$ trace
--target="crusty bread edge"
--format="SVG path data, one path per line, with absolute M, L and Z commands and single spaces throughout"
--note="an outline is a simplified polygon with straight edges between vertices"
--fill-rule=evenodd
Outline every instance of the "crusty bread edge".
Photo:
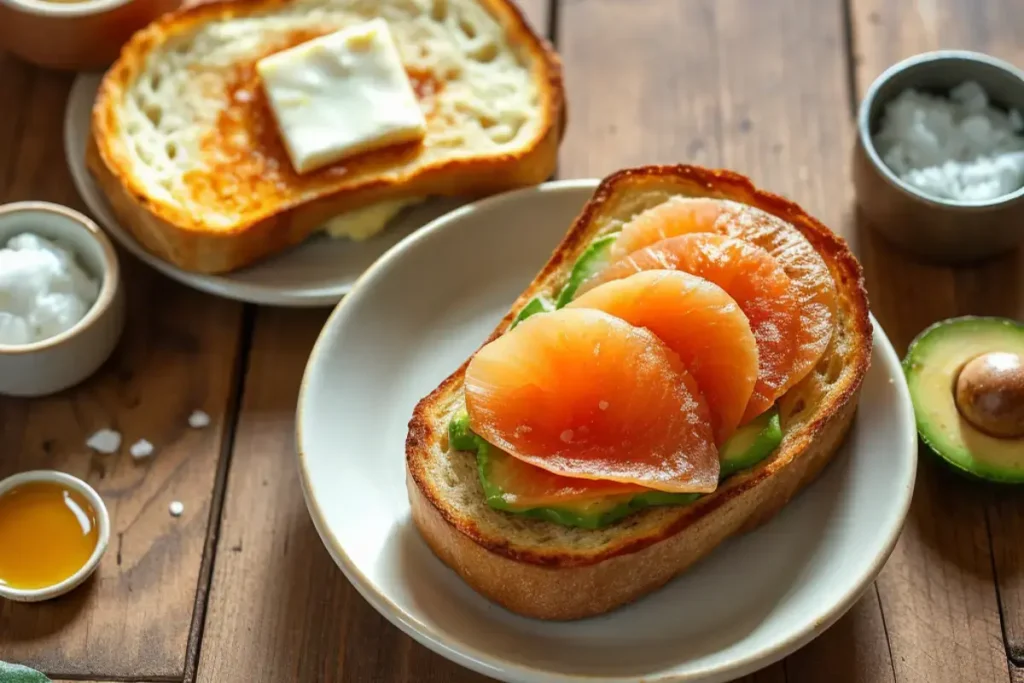
M 140 69 L 150 49 L 163 38 L 208 19 L 228 14 L 237 15 L 290 0 L 216 0 L 186 6 L 161 18 L 135 34 L 122 49 L 120 57 L 105 74 L 93 107 L 90 138 L 87 145 L 86 164 L 120 222 L 146 250 L 184 270 L 212 274 L 234 271 L 299 244 L 328 218 L 387 199 L 437 195 L 478 196 L 543 182 L 553 173 L 567 120 L 561 61 L 549 42 L 534 32 L 519 8 L 510 0 L 478 0 L 510 34 L 513 43 L 522 43 L 534 58 L 533 70 L 545 103 L 543 120 L 534 139 L 515 152 L 468 160 L 448 160 L 422 167 L 410 176 L 395 179 L 376 176 L 308 201 L 301 201 L 261 220 L 210 231 L 200 219 L 175 206 L 152 198 L 132 172 L 132 165 L 120 137 L 116 103 Z
M 560 277 L 593 236 L 593 219 L 624 184 L 654 178 L 677 180 L 704 194 L 751 204 L 793 223 L 825 258 L 836 277 L 837 292 L 852 317 L 848 323 L 857 342 L 840 384 L 827 394 L 811 422 L 786 437 L 785 451 L 764 466 L 729 479 L 720 490 L 681 510 L 678 519 L 660 534 L 638 538 L 584 560 L 524 552 L 480 534 L 471 522 L 451 514 L 429 483 L 416 455 L 442 439 L 446 425 L 432 423 L 433 406 L 461 384 L 467 361 L 416 407 L 407 439 L 407 484 L 414 522 L 433 551 L 475 589 L 510 610 L 528 616 L 553 620 L 573 619 L 599 614 L 634 600 L 654 590 L 704 556 L 729 537 L 758 526 L 774 516 L 799 490 L 812 481 L 840 446 L 854 418 L 861 384 L 870 364 L 872 334 L 862 270 L 844 241 L 792 202 L 754 187 L 748 179 L 729 171 L 712 171 L 690 166 L 652 166 L 618 172 L 604 179 L 552 257 L 488 339 L 494 339 L 505 331 L 520 306 Z

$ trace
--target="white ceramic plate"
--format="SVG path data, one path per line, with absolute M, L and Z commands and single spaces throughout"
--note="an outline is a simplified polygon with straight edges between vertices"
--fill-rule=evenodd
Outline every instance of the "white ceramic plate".
M 335 304 L 349 291 L 357 278 L 379 257 L 403 238 L 433 219 L 465 202 L 457 199 L 435 199 L 402 212 L 384 231 L 364 242 L 355 242 L 345 239 L 336 240 L 320 235 L 282 254 L 252 267 L 223 275 L 205 275 L 184 271 L 150 254 L 118 222 L 104 196 L 86 169 L 85 152 L 89 134 L 91 110 L 102 74 L 85 73 L 78 76 L 70 92 L 66 107 L 64 132 L 67 161 L 76 187 L 92 214 L 113 238 L 139 259 L 171 278 L 202 291 L 224 297 L 253 303 L 284 306 L 322 306 Z
M 411 522 L 404 475 L 404 443 L 413 406 L 477 348 L 544 263 L 595 186 L 594 181 L 567 181 L 506 194 L 455 210 L 401 243 L 371 268 L 329 319 L 309 360 L 297 409 L 299 460 L 307 503 L 321 537 L 346 576 L 376 609 L 422 644 L 465 666 L 508 682 L 727 681 L 782 658 L 825 630 L 853 604 L 881 569 L 896 541 L 911 499 L 916 463 L 917 440 L 909 397 L 896 354 L 877 324 L 872 368 L 863 388 L 859 415 L 846 446 L 815 483 L 799 495 L 770 523 L 717 549 L 711 556 L 648 598 L 602 617 L 570 623 L 545 623 L 515 616 L 476 594 L 430 552 Z

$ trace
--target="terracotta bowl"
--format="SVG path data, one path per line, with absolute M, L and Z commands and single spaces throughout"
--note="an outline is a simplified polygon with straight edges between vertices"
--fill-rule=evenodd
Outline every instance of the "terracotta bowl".
M 134 32 L 142 28 L 164 13 L 181 5 L 180 0 L 0 0 L 0 49 L 4 49 L 26 61 L 42 67 L 66 70 L 98 70 L 107 67 L 116 59 L 122 46 Z

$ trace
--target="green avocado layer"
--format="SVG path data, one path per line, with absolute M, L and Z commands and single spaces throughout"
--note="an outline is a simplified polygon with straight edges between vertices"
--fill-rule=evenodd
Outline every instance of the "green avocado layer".
M 480 480 L 488 505 L 495 509 L 549 521 L 567 526 L 595 529 L 606 526 L 636 511 L 653 506 L 684 505 L 696 500 L 702 495 L 695 493 L 673 493 L 654 491 L 625 496 L 614 496 L 587 502 L 582 505 L 566 505 L 555 507 L 521 508 L 510 502 L 510 496 L 490 477 L 491 465 L 497 458 L 513 457 L 489 443 L 470 429 L 468 414 L 463 410 L 454 416 L 448 427 L 450 449 L 475 453 Z M 719 449 L 722 455 L 720 481 L 740 470 L 751 467 L 767 457 L 781 442 L 782 435 L 777 411 L 773 409 L 741 428 Z
M 564 525 L 592 529 L 604 527 L 636 511 L 652 506 L 685 505 L 699 498 L 702 494 L 692 493 L 681 494 L 653 491 L 627 496 L 614 496 L 576 506 L 521 508 L 510 502 L 510 497 L 490 476 L 492 463 L 498 458 L 513 457 L 490 444 L 470 430 L 468 415 L 463 411 L 454 416 L 449 425 L 449 441 L 452 449 L 475 453 L 481 482 L 488 505 L 492 508 Z M 777 410 L 773 408 L 737 431 L 720 449 L 720 481 L 739 471 L 753 466 L 767 457 L 777 448 L 783 437 Z M 583 252 L 574 265 L 567 281 L 554 301 L 542 295 L 534 296 L 515 316 L 510 329 L 533 315 L 562 308 L 572 301 L 579 286 L 607 266 L 611 247 L 618 234 L 608 234 L 594 240 Z
M 555 308 L 562 308 L 572 301 L 578 288 L 586 281 L 606 267 L 609 262 L 611 247 L 617 238 L 618 234 L 610 234 L 598 238 L 589 244 L 574 264 L 567 281 L 557 298 L 555 304 Z
M 773 407 L 736 431 L 722 446 L 719 453 L 720 465 L 720 481 L 741 470 L 750 468 L 771 454 L 782 441 L 781 421 L 777 410 Z
M 1002 439 L 991 436 L 975 428 L 960 414 L 955 401 L 955 387 L 960 371 L 966 363 L 980 355 L 991 352 L 1007 352 L 1024 355 L 1024 324 L 1009 319 L 967 316 L 939 322 L 924 330 L 911 344 L 903 361 L 903 367 L 914 406 L 919 435 L 930 450 L 959 471 L 986 480 L 1005 483 L 1024 483 L 1024 439 Z
M 610 249 L 616 238 L 617 234 L 610 234 L 598 238 L 589 244 L 575 263 L 565 284 L 559 292 L 554 301 L 543 295 L 534 296 L 517 314 L 513 320 L 509 329 L 513 329 L 522 321 L 538 313 L 548 312 L 562 308 L 572 301 L 578 288 L 588 279 L 599 272 L 608 264 Z

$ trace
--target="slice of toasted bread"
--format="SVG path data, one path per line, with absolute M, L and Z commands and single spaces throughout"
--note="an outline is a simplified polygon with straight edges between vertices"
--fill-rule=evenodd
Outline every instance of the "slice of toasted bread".
M 870 362 L 872 332 L 861 268 L 844 241 L 791 202 L 755 188 L 746 178 L 729 172 L 678 166 L 640 168 L 618 172 L 603 181 L 551 258 L 493 333 L 492 340 L 506 331 L 518 309 L 537 294 L 552 294 L 564 282 L 573 263 L 591 239 L 620 227 L 638 213 L 675 196 L 708 196 L 729 199 L 752 205 L 788 221 L 802 232 L 828 264 L 837 288 L 837 316 L 831 344 L 814 370 L 779 401 L 785 438 L 775 453 L 757 466 L 728 478 L 716 491 L 687 506 L 646 509 L 598 531 L 573 528 L 493 510 L 485 502 L 472 454 L 449 451 L 446 430 L 451 415 L 464 406 L 464 364 L 416 406 L 407 437 L 407 483 L 414 522 L 434 552 L 478 591 L 514 612 L 543 619 L 572 619 L 600 614 L 629 602 L 663 585 L 731 536 L 750 529 L 769 519 L 821 470 L 840 445 L 852 422 L 861 384 Z
M 550 46 L 533 32 L 511 0 L 216 0 L 186 7 L 159 20 L 137 33 L 105 76 L 95 102 L 87 164 L 120 221 L 147 250 L 185 270 L 212 273 L 236 270 L 303 241 L 329 218 L 385 200 L 441 195 L 479 195 L 541 182 L 553 172 L 564 125 L 565 109 L 560 62 Z M 322 34 L 380 16 L 387 22 L 429 123 L 425 141 L 369 152 L 300 176 L 291 166 L 253 65 L 261 58 Z

